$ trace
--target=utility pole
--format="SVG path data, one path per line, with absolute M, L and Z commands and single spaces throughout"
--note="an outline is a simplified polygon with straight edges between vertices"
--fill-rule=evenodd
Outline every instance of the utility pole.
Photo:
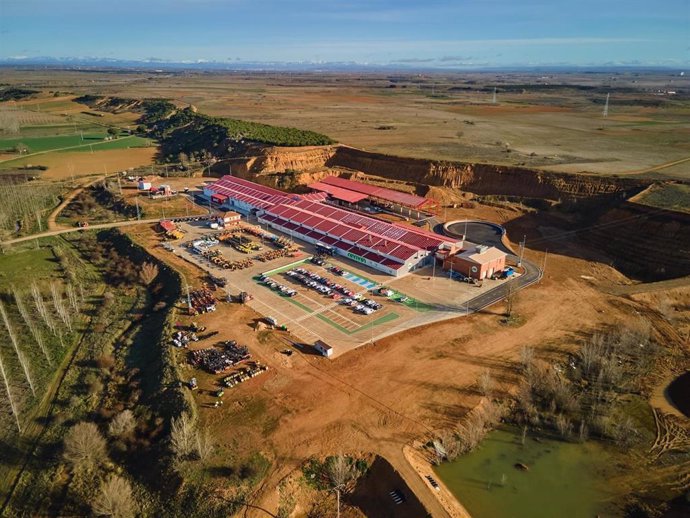
M 522 266 L 522 263 L 524 252 L 526 241 L 526 235 L 523 235 L 523 239 L 519 244 L 519 253 L 517 266 L 520 267 Z
M 605 104 L 602 116 L 605 118 L 608 116 L 609 105 L 609 101 L 610 93 L 607 93 Z

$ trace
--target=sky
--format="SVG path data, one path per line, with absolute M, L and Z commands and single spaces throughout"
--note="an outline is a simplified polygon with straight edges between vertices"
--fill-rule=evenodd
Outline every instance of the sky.
M 690 66 L 690 0 L 373 0 L 0 0 L 0 58 L 49 56 L 54 57 L 92 57 L 141 60 L 247 62 L 337 62 L 446 68 L 554 65 L 647 65 Z

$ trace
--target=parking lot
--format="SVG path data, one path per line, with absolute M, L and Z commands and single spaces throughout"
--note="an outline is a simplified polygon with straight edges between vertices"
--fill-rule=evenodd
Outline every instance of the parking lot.
M 227 281 L 227 291 L 235 295 L 244 290 L 254 297 L 248 304 L 262 315 L 272 317 L 302 342 L 310 344 L 320 339 L 334 347 L 334 357 L 361 345 L 412 327 L 465 314 L 468 300 L 497 286 L 504 281 L 485 281 L 481 287 L 450 279 L 439 269 L 426 268 L 397 279 L 362 265 L 337 257 L 328 257 L 324 265 L 313 264 L 310 260 L 314 252 L 310 244 L 294 240 L 294 253 L 262 262 L 252 258 L 276 248 L 267 239 L 243 233 L 242 247 L 232 246 L 226 240 L 211 247 L 225 262 L 251 264 L 241 269 L 231 270 L 220 267 L 209 258 L 196 253 L 186 245 L 192 241 L 216 234 L 202 222 L 180 223 L 186 237 L 169 245 L 171 251 L 214 275 Z M 305 274 L 289 274 L 300 268 L 329 282 L 340 285 L 345 291 L 320 292 L 317 287 L 305 284 L 299 277 Z M 361 300 L 352 303 L 354 298 L 366 300 L 381 307 L 373 311 Z M 383 286 L 390 291 L 382 296 L 374 291 Z M 286 240 L 291 238 L 269 228 L 268 231 Z M 296 292 L 289 296 L 277 286 Z M 260 279 L 262 275 L 271 283 L 275 288 Z M 252 250 L 243 253 L 238 248 Z M 367 307 L 366 312 L 357 306 Z

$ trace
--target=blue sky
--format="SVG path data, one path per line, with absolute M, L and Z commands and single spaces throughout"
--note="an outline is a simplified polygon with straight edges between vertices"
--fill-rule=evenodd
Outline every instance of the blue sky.
M 412 0 L 0 0 L 0 58 L 27 56 L 81 57 L 86 56 L 126 59 L 245 61 L 352 61 L 363 63 L 456 67 L 469 66 L 633 64 L 683 66 L 690 64 L 690 0 Z

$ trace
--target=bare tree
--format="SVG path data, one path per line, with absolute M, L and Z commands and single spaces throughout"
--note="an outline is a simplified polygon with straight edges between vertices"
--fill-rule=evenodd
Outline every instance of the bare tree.
M 135 516 L 137 506 L 133 495 L 131 486 L 127 480 L 116 475 L 111 475 L 106 481 L 102 483 L 100 490 L 93 501 L 92 506 L 93 513 L 97 516 L 105 516 L 113 518 L 131 518 Z
M 53 304 L 58 315 L 64 324 L 71 333 L 72 327 L 71 317 L 69 313 L 65 307 L 63 303 L 62 294 L 59 287 L 54 281 L 51 285 L 51 293 L 53 301 Z
M 343 487 L 353 480 L 356 476 L 356 470 L 352 461 L 348 457 L 341 455 L 337 455 L 337 456 L 330 458 L 325 467 L 327 476 L 330 483 L 333 488 Z
M 204 429 L 199 431 L 196 435 L 196 453 L 199 460 L 203 462 L 207 461 L 215 449 L 215 445 L 211 434 L 207 429 Z
M 479 377 L 477 383 L 479 391 L 483 396 L 489 396 L 492 391 L 494 386 L 494 382 L 490 372 L 488 369 L 485 369 Z
M 197 445 L 196 436 L 196 427 L 192 418 L 188 413 L 184 413 L 177 418 L 172 418 L 171 427 L 170 443 L 172 451 L 175 456 L 177 461 L 183 461 L 188 460 L 191 456 L 195 454 Z
M 507 285 L 507 290 L 505 298 L 505 316 L 510 318 L 513 314 L 518 297 L 518 292 L 516 284 L 513 282 L 509 282 Z
M 586 442 L 589 436 L 589 430 L 586 423 L 584 419 L 579 422 L 581 423 L 580 424 L 578 434 L 578 440 L 581 442 Z
M 49 364 L 52 366 L 52 361 L 44 343 L 41 333 L 35 324 L 31 316 L 24 305 L 18 291 L 13 288 L 13 293 L 16 305 L 24 321 Z
M 29 368 L 29 364 L 19 347 L 16 336 L 5 311 L 4 306 L 0 300 L 0 313 L 11 342 L 16 353 L 27 381 L 33 394 L 35 395 L 35 389 L 33 380 Z
M 528 375 L 533 368 L 535 357 L 534 348 L 526 345 L 521 348 L 520 353 L 520 361 L 523 371 Z
M 18 410 L 13 396 L 11 391 L 9 382 L 2 358 L 0 355 L 0 374 L 3 380 L 10 405 L 12 413 L 15 419 L 18 431 L 21 433 L 21 426 L 19 418 Z
M 67 434 L 64 440 L 64 451 L 63 455 L 65 459 L 78 469 L 80 467 L 88 469 L 103 461 L 107 456 L 105 440 L 95 424 L 90 422 L 82 422 L 73 426 Z
M 18 120 L 16 116 L 10 111 L 2 110 L 0 113 L 0 131 L 7 135 L 11 134 L 15 134 L 19 133 L 20 125 Z
M 325 466 L 326 474 L 332 488 L 336 493 L 337 499 L 337 516 L 340 516 L 340 498 L 341 492 L 347 489 L 347 485 L 355 479 L 357 474 L 354 464 L 352 460 L 342 455 L 338 455 L 329 459 Z
M 47 327 L 55 334 L 57 333 L 57 329 L 55 325 L 54 321 L 52 317 L 48 311 L 43 300 L 41 293 L 36 283 L 33 283 L 31 287 L 32 295 L 34 299 L 34 302 L 39 313 Z
M 568 418 L 562 414 L 558 414 L 555 419 L 555 424 L 557 429 L 563 438 L 566 439 L 570 437 L 572 429 L 572 424 Z
M 141 267 L 139 274 L 142 281 L 145 285 L 150 285 L 154 281 L 157 276 L 159 272 L 158 266 L 153 263 L 145 262 Z
M 442 432 L 434 442 L 435 451 L 439 462 L 445 460 L 453 461 L 460 453 L 460 443 L 456 434 L 447 430 Z
M 136 420 L 131 410 L 124 410 L 115 416 L 110 423 L 108 429 L 108 434 L 112 437 L 120 437 L 132 433 L 136 427 Z
M 76 291 L 71 283 L 67 284 L 66 291 L 71 309 L 76 313 L 78 313 L 80 308 L 80 303 Z

